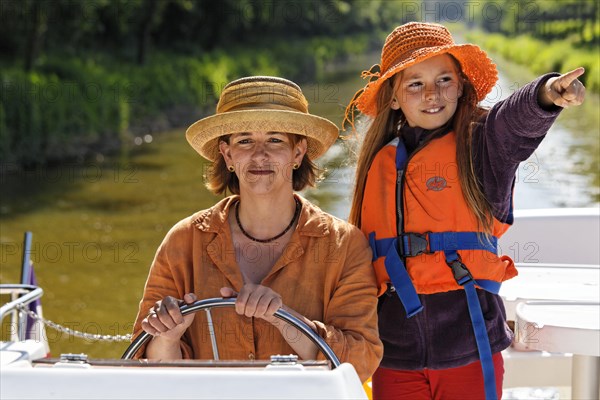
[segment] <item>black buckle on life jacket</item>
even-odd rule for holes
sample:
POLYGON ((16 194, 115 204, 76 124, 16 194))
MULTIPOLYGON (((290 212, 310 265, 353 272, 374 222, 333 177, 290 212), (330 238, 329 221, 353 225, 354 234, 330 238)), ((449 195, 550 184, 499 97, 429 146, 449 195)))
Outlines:
POLYGON ((446 261, 447 265, 451 268, 454 278, 459 285, 463 285, 473 280, 472 276, 466 265, 463 262, 459 254, 457 259, 452 261, 446 261))
POLYGON ((431 254, 429 247, 428 232, 423 234, 413 233, 407 233, 399 235, 399 242, 400 252, 401 256, 406 257, 414 257, 421 254, 431 254), (405 247, 405 242, 409 242, 408 243, 408 247, 405 247))

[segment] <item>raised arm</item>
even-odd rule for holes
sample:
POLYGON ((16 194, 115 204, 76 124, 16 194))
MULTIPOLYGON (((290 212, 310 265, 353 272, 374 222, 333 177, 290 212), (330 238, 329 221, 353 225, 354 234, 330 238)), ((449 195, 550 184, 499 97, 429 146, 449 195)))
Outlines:
POLYGON ((483 191, 494 210, 494 214, 500 221, 511 222, 512 192, 515 176, 519 163, 529 158, 537 148, 560 113, 564 106, 577 105, 583 101, 585 89, 576 78, 584 72, 582 67, 563 75, 555 74, 546 74, 525 85, 510 96, 494 105, 482 122, 474 127, 473 142, 473 153, 474 167, 482 185, 483 191))

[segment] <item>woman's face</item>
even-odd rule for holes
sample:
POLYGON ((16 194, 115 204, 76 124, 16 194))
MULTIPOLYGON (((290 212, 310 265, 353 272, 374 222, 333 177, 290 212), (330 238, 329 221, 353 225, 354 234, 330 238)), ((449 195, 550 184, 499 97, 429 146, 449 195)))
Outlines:
POLYGON ((258 194, 265 194, 275 190, 292 190, 293 167, 295 163, 300 165, 307 149, 307 143, 305 139, 301 139, 294 144, 290 134, 275 132, 260 132, 239 133, 230 135, 228 143, 220 142, 220 151, 224 158, 227 166, 233 165, 240 183, 240 191, 250 190, 258 194))
POLYGON ((459 79, 457 68, 451 57, 445 53, 420 62, 403 70, 397 77, 400 81, 395 82, 394 99, 391 106, 394 110, 401 109, 410 127, 420 127, 429 130, 439 128, 448 122, 453 116, 457 108, 457 102, 462 93, 462 85, 459 79))

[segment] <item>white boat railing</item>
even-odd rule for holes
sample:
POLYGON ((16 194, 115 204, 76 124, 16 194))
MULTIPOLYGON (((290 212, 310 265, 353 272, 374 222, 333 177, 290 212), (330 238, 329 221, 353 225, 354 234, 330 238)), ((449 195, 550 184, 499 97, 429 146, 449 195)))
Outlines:
POLYGON ((27 317, 21 313, 18 308, 21 305, 27 305, 41 298, 43 294, 43 289, 34 285, 18 284, 0 284, 0 295, 5 295, 7 294, 11 296, 11 301, 0 307, 0 323, 10 312, 12 316, 12 322, 16 323, 17 329, 13 330, 11 339, 14 341, 21 341, 25 340, 25 330, 26 324, 21 323, 22 318, 23 319, 27 317))

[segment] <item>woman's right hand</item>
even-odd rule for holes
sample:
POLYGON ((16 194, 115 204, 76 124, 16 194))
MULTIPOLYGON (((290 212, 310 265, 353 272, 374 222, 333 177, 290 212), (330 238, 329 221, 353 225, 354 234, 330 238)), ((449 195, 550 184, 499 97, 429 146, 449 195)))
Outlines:
POLYGON ((193 304, 197 299, 194 293, 189 293, 184 296, 183 300, 168 296, 161 300, 156 302, 146 318, 141 321, 142 329, 151 335, 160 337, 164 339, 172 341, 179 340, 188 327, 190 326, 194 319, 195 313, 191 313, 183 317, 179 307, 184 304, 193 304))

